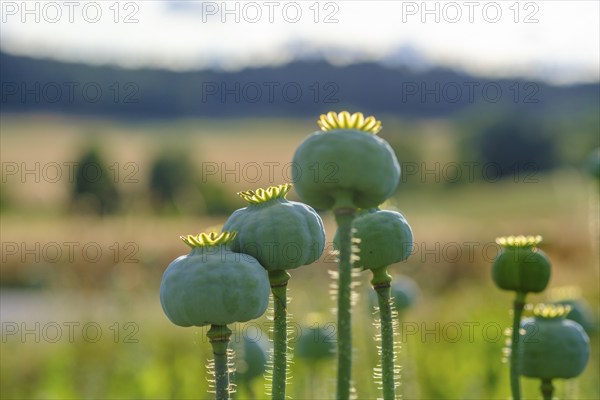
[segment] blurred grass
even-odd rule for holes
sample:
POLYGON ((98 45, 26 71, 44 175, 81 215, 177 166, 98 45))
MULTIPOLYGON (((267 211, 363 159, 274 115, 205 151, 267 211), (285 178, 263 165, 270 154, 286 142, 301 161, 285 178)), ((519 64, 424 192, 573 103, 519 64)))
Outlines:
MULTIPOLYGON (((1 189, 8 192, 8 207, 3 207, 1 227, 2 243, 97 242, 107 255, 93 264, 77 256, 73 262, 36 262, 30 257, 3 255, 0 284, 2 332, 0 376, 1 399, 45 399, 116 398, 179 399, 207 398, 206 364, 211 352, 203 329, 173 327, 164 317, 157 297, 161 273, 171 260, 187 251, 177 236, 224 223, 225 218, 196 215, 155 216, 143 202, 150 157, 162 147, 176 143, 189 149, 198 168, 204 163, 288 163, 298 143, 315 128, 313 121, 247 120, 240 121, 198 120, 145 124, 43 116, 25 120, 17 116, 2 116, 2 162, 73 162, 91 138, 104 148, 108 164, 134 162, 139 166, 139 183, 117 182, 131 200, 119 215, 102 218, 70 214, 64 206, 70 188, 68 182, 22 182, 9 176, 1 189), (115 260, 110 245, 135 243, 134 262, 125 262, 123 253, 115 260), (96 343, 81 334, 86 323, 96 323, 103 333, 96 343), (52 344, 48 339, 55 336, 54 323, 62 328, 61 338, 52 344), (39 344, 33 332, 21 337, 22 328, 38 331, 39 344), (13 323, 18 325, 18 334, 8 334, 13 323), (74 327, 73 340, 65 323, 74 327)), ((392 268, 415 278, 424 292, 417 306, 402 317, 405 339, 399 357, 402 366, 400 391, 406 399, 508 399, 508 367, 501 362, 505 336, 496 336, 496 328, 509 326, 511 295, 495 288, 489 280, 491 249, 486 255, 481 249, 500 235, 524 233, 544 235, 543 249, 550 255, 554 266, 551 286, 578 285, 598 313, 598 248, 590 237, 590 222, 598 219, 596 188, 576 171, 567 169, 539 176, 536 183, 505 181, 497 183, 474 182, 444 189, 442 185, 402 186, 388 205, 402 210, 414 229, 417 251, 407 262, 392 268), (461 327, 461 337, 454 341, 454 326, 461 327), (472 341, 467 327, 473 326, 472 341), (489 326, 487 339, 482 329, 489 326)), ((292 271, 290 311, 299 327, 334 322, 327 270, 336 268, 333 258, 326 253, 317 264, 292 271)), ((371 313, 365 300, 369 276, 363 272, 358 290, 362 295, 354 313, 355 360, 354 379, 358 398, 374 398, 379 395, 372 373, 377 363, 371 313)), ((335 366, 332 360, 315 369, 294 358, 289 394, 294 398, 333 398, 335 366)), ((558 398, 600 399, 598 335, 592 338, 592 358, 583 375, 573 383, 556 382, 558 398)), ((453 160, 453 150, 446 123, 426 122, 414 129, 427 133, 424 139, 430 152, 420 155, 426 160, 453 160)), ((266 176, 251 183, 226 177, 224 182, 215 181, 231 192, 283 182, 266 176)), ((525 398, 539 398, 536 381, 523 379, 525 398)), ((336 229, 331 214, 323 213, 329 243, 336 229)), ((255 392, 264 398, 263 382, 256 382, 255 392)), ((253 322, 268 332, 267 318, 253 322)), ((532 302, 543 301, 543 294, 529 297, 532 302)), ((94 337, 94 324, 87 333, 94 337)), ((244 326, 235 326, 238 335, 244 326)))

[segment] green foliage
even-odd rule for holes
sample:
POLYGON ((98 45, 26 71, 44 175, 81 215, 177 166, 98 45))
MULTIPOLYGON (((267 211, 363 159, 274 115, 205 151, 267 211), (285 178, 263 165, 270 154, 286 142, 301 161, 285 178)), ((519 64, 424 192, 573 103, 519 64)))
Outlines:
POLYGON ((199 182, 197 168, 191 160, 188 151, 183 149, 169 149, 158 154, 152 162, 149 175, 148 187, 154 210, 160 213, 218 215, 228 215, 236 209, 236 198, 227 187, 209 180, 199 182))
POLYGON ((120 196, 113 175, 109 172, 101 158, 100 151, 95 147, 91 147, 83 153, 75 166, 74 179, 74 184, 72 194, 72 203, 77 210, 92 212, 99 215, 115 213, 118 209, 120 204, 120 196))
POLYGON ((237 207, 236 198, 227 187, 209 181, 196 184, 196 186, 200 193, 201 198, 199 208, 200 213, 208 215, 230 215, 237 207))
POLYGON ((489 179, 494 180, 509 177, 520 177, 555 168, 561 163, 553 132, 539 120, 525 116, 519 113, 508 112, 485 122, 478 133, 465 138, 464 144, 466 148, 462 151, 464 160, 480 163, 484 168, 488 168, 487 174, 489 179))
POLYGON ((154 206, 157 210, 162 211, 169 208, 178 211, 180 207, 178 204, 179 198, 187 193, 193 186, 195 170, 191 164, 186 153, 179 151, 166 151, 159 154, 152 163, 150 171, 149 186, 149 190, 152 196, 154 206))
POLYGON ((600 180, 600 148, 596 148, 590 152, 585 161, 585 165, 584 166, 587 173, 595 179, 600 180))
POLYGON ((7 192, 7 187, 4 183, 0 189, 0 213, 6 210, 11 204, 9 196, 7 192))

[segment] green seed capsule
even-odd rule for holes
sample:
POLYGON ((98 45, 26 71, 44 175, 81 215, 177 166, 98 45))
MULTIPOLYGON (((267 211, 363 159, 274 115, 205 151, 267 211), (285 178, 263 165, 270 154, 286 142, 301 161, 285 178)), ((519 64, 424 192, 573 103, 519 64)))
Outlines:
POLYGON ((581 299, 577 300, 563 300, 556 303, 558 305, 563 305, 568 306, 572 309, 566 317, 566 318, 575 322, 582 326, 586 333, 591 334, 596 332, 598 328, 595 320, 594 315, 590 308, 588 304, 581 299))
POLYGON ((372 117, 364 118, 361 113, 350 115, 347 111, 337 114, 330 112, 327 116, 322 115, 319 122, 324 132, 316 132, 309 136, 297 149, 293 158, 293 180, 297 192, 304 201, 319 209, 330 209, 341 199, 350 201, 352 206, 365 209, 378 206, 393 194, 399 182, 400 166, 393 151, 387 142, 374 134, 380 129, 380 123, 372 117))
POLYGON ((492 271, 492 277, 497 286, 502 289, 525 293, 532 292, 537 293, 543 291, 546 287, 549 281, 551 273, 551 265, 549 260, 545 253, 535 247, 541 241, 541 237, 509 236, 511 237, 501 238, 497 239, 497 243, 501 245, 502 249, 494 261, 492 271))
POLYGON ((576 377, 584 370, 590 355, 590 345, 588 336, 580 325, 573 321, 564 318, 569 311, 569 307, 546 305, 541 305, 534 309, 534 317, 523 319, 521 325, 524 332, 521 338, 521 344, 519 351, 521 374, 525 376, 549 380, 557 378, 567 379, 576 377))
MULTIPOLYGON (((354 268, 371 269, 376 269, 406 260, 411 254, 413 247, 413 234, 410 226, 402 214, 398 212, 386 210, 374 209, 362 210, 352 222, 353 238, 357 243, 359 259, 353 263, 354 268)), ((333 241, 337 243, 337 234, 333 241)))
POLYGON ((160 289, 160 298, 163 309, 170 321, 179 326, 225 325, 237 322, 245 322, 260 317, 266 310, 269 301, 270 287, 267 273, 257 260, 250 256, 234 253, 226 247, 229 240, 235 237, 235 233, 224 232, 207 234, 202 233, 196 236, 181 237, 192 249, 188 255, 182 256, 173 261, 164 272, 160 289))
POLYGON ((244 335, 241 343, 234 347, 237 357, 236 371, 235 372, 237 381, 242 382, 249 382, 261 376, 263 376, 267 369, 268 353, 270 346, 265 334, 259 331, 258 337, 250 338, 244 335))
POLYGON ((330 329, 327 329, 323 327, 312 327, 302 329, 302 333, 298 341, 296 348, 296 355, 300 358, 308 360, 313 362, 333 357, 335 353, 335 349, 336 345, 334 332, 330 329))
POLYGON ((595 333, 598 329, 598 324, 594 313, 589 304, 582 296, 580 288, 575 286, 567 286, 563 287, 557 287, 549 291, 548 297, 553 304, 568 306, 572 309, 565 318, 575 321, 581 325, 588 335, 595 333))
POLYGON ((287 184, 273 187, 238 193, 249 203, 248 207, 235 211, 226 222, 223 229, 237 231, 238 235, 231 241, 231 249, 236 252, 248 254, 256 258, 264 268, 270 271, 292 269, 304 265, 310 264, 320 257, 325 245, 325 233, 322 221, 318 214, 309 206, 298 202, 288 201, 285 197, 292 185, 287 184))

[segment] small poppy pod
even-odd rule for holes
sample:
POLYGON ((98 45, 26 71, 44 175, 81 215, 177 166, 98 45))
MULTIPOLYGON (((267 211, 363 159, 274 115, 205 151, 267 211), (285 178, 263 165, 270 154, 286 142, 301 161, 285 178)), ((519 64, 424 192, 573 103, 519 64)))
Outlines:
POLYGON ((594 314, 589 304, 582 296, 581 289, 575 286, 564 286, 551 289, 548 294, 548 298, 552 304, 568 306, 572 309, 567 315, 566 318, 574 321, 580 324, 589 336, 598 330, 598 324, 594 314))
POLYGON ((586 333, 591 334, 595 333, 598 329, 598 325, 594 316, 593 312, 588 304, 582 299, 573 299, 569 300, 560 300, 554 304, 568 306, 572 309, 566 317, 569 320, 576 322, 582 326, 586 333))
POLYGON ((300 358, 315 362, 318 361, 334 357, 336 345, 335 336, 331 329, 327 329, 324 327, 309 327, 303 329, 296 346, 296 355, 300 358))
MULTIPOLYGON (((375 269, 384 267, 406 260, 412 252, 414 244, 412 229, 402 214, 397 211, 375 209, 361 210, 352 222, 354 247, 356 246, 358 259, 353 263, 353 267, 364 269, 375 269)), ((333 242, 337 244, 337 232, 333 242)))
POLYGON ((196 236, 189 235, 180 238, 192 248, 191 252, 174 260, 164 272, 160 289, 160 299, 163 310, 171 322, 181 327, 213 325, 226 325, 237 322, 245 322, 259 317, 265 313, 269 301, 270 285, 266 271, 255 258, 233 252, 227 248, 228 241, 235 237, 235 233, 226 232, 220 233, 212 233, 208 234, 202 233, 196 236))
POLYGON ((373 116, 366 118, 360 113, 351 114, 345 111, 338 114, 331 112, 322 116, 318 122, 323 131, 313 133, 298 147, 293 157, 292 170, 293 182, 298 193, 303 200, 317 209, 332 209, 338 200, 351 201, 344 206, 353 206, 357 208, 368 208, 375 207, 382 203, 395 192, 400 179, 400 167, 394 152, 388 143, 375 135, 381 128, 381 124, 373 116))
POLYGON ((521 326, 523 332, 519 349, 520 365, 521 374, 525 376, 547 380, 558 378, 568 379, 576 377, 584 370, 590 355, 590 345, 588 336, 580 325, 575 322, 564 318, 569 311, 569 307, 552 305, 538 305, 534 310, 534 317, 522 319, 521 326))
POLYGON ((492 272, 492 277, 497 286, 502 289, 525 293, 532 292, 537 293, 543 291, 546 287, 550 279, 551 271, 551 264, 549 259, 545 253, 536 247, 542 240, 541 236, 511 236, 499 238, 496 241, 502 248, 500 252, 493 263, 492 272))
POLYGON ((310 264, 321 256, 325 245, 325 233, 323 224, 321 219, 314 209, 307 205, 298 202, 288 201, 285 197, 292 185, 286 184, 253 191, 239 192, 240 196, 250 204, 246 207, 235 211, 224 224, 223 231, 232 230, 238 232, 237 236, 230 242, 231 249, 236 252, 248 254, 256 258, 267 271, 292 269, 304 265, 310 264))
POLYGON ((236 368, 235 372, 236 380, 240 382, 249 382, 263 375, 267 371, 268 355, 270 345, 267 339, 267 335, 260 331, 256 337, 249 337, 244 334, 240 343, 235 343, 234 348, 236 355, 236 368))

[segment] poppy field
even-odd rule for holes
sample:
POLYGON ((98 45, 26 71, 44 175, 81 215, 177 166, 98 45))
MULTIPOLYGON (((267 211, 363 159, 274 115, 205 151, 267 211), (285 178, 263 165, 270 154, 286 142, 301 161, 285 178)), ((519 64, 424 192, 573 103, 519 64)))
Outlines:
MULTIPOLYGON (((250 349, 243 346, 249 338, 266 349, 265 364, 272 364, 273 339, 278 340, 272 317, 283 310, 287 367, 278 372, 286 377, 285 394, 292 398, 334 399, 339 392, 337 346, 340 334, 338 312, 340 243, 352 238, 337 233, 340 216, 330 210, 330 199, 317 196, 312 188, 299 187, 293 161, 296 150, 310 133, 320 130, 313 120, 195 120, 150 124, 42 116, 25 120, 10 115, 2 120, 3 193, 2 199, 1 398, 83 398, 214 399, 210 361, 213 357, 207 326, 175 327, 194 324, 167 314, 159 294, 164 271, 173 260, 190 252, 180 235, 197 246, 201 232, 219 232, 229 226, 238 232, 239 247, 244 248, 241 221, 227 220, 233 211, 273 198, 296 204, 308 198, 324 235, 314 259, 303 259, 287 269, 287 299, 273 308, 268 279, 282 279, 283 274, 269 272, 261 286, 269 309, 238 321, 220 321, 231 329, 228 347, 237 354, 224 359, 234 398, 270 398, 273 382, 279 381, 271 366, 251 377, 250 349), (75 165, 91 142, 98 150, 105 168, 102 173, 114 183, 122 202, 116 212, 99 216, 88 210, 97 203, 72 195, 75 165), (195 180, 176 194, 159 212, 147 184, 153 175, 151 157, 168 148, 188 156, 195 180), (257 191, 286 184, 285 193, 257 191), (216 204, 226 209, 209 213, 216 204)), ((499 179, 469 179, 490 171, 458 159, 460 142, 448 133, 455 129, 448 121, 424 121, 411 125, 380 115, 384 129, 377 135, 389 142, 401 172, 389 180, 399 184, 370 202, 361 200, 357 209, 376 207, 402 216, 403 231, 412 244, 386 269, 393 282, 406 282, 404 303, 378 302, 369 268, 349 269, 347 299, 350 306, 352 342, 349 395, 361 399, 381 397, 393 385, 396 397, 407 399, 503 399, 511 397, 509 343, 515 294, 502 289, 514 287, 491 272, 503 246, 495 239, 512 235, 542 235, 543 241, 534 243, 552 263, 545 287, 516 287, 527 294, 523 303, 523 318, 533 318, 535 304, 569 300, 580 302, 589 321, 589 361, 576 379, 553 379, 555 397, 562 399, 594 399, 600 397, 598 323, 598 181, 583 168, 562 168, 499 179), (385 364, 394 371, 386 378, 377 348, 384 341, 394 349, 385 364), (422 145, 418 163, 410 150, 418 140, 422 145), (390 304, 389 319, 379 312, 390 304), (380 327, 388 323, 388 336, 380 327), (403 161, 403 147, 410 162, 403 161)), ((539 379, 520 377, 522 399, 541 398, 539 379)), ((301 170, 313 180, 325 181, 340 165, 322 165, 312 171, 308 165, 301 170)), ((246 290, 251 279, 240 280, 236 294, 246 290)), ((345 255, 355 266, 360 261, 350 252, 345 255)), ((369 243, 366 235, 352 246, 369 243)), ((318 237, 317 227, 305 239, 318 237)))

